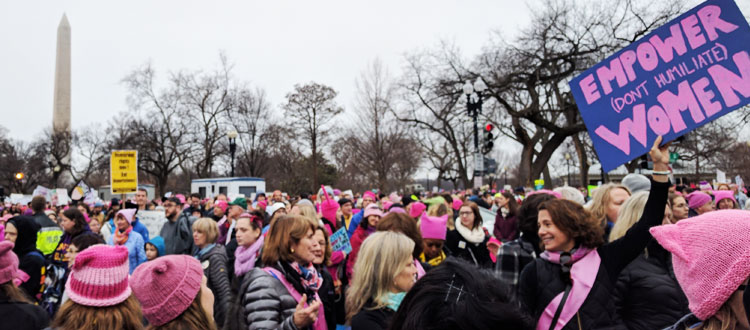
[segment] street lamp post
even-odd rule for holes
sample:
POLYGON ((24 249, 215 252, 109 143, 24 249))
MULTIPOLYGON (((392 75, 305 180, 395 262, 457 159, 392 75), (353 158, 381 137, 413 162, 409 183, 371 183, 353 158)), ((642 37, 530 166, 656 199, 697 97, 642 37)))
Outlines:
POLYGON ((571 154, 566 152, 564 155, 566 161, 567 169, 567 180, 566 185, 571 185, 570 166, 571 154))
POLYGON ((467 105, 468 115, 472 117, 473 121, 474 149, 475 173, 474 172, 475 182, 476 186, 476 177, 481 178, 483 167, 483 157, 480 153, 478 139, 478 115, 481 113, 483 100, 482 93, 488 88, 481 78, 477 78, 473 85, 467 80, 463 87, 463 91, 467 98, 467 105))
POLYGON ((507 167, 504 167, 503 170, 504 184, 504 188, 507 184, 507 167))
POLYGON ((231 177, 234 177, 234 173, 235 167, 234 162, 235 158, 236 146, 236 138, 238 137, 238 133, 236 130, 232 130, 227 133, 227 135, 229 139, 229 145, 231 157, 231 177))

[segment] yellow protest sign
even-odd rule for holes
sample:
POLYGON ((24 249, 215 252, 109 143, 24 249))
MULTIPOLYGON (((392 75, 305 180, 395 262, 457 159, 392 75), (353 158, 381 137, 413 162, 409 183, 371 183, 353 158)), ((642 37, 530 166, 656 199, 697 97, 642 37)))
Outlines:
POLYGON ((138 184, 137 150, 115 150, 111 152, 110 164, 111 192, 113 194, 123 194, 136 192, 138 184))

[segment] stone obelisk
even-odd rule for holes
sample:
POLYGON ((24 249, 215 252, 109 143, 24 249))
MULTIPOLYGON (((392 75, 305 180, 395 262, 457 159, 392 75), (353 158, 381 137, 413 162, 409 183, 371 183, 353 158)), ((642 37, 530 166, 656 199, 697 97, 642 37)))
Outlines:
POLYGON ((53 170, 56 178, 55 183, 64 186, 71 183, 73 179, 70 170, 71 159, 70 152, 72 139, 71 130, 71 28, 65 13, 58 26, 57 35, 56 57, 54 91, 53 114, 52 141, 54 145, 68 147, 60 149, 66 154, 56 155, 51 155, 55 164, 53 170))
POLYGON ((53 128, 55 132, 70 132, 71 112, 71 29, 66 15, 64 14, 59 24, 57 32, 56 62, 55 71, 54 95, 53 114, 53 128))

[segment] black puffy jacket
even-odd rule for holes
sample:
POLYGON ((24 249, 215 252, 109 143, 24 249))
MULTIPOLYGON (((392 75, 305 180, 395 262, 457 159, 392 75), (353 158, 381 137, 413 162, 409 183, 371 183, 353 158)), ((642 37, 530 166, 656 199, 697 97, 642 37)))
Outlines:
POLYGON ((618 278, 613 296, 617 312, 619 316, 630 330, 640 330, 663 329, 675 323, 683 316, 690 313, 687 299, 676 279, 671 264, 671 254, 659 245, 656 241, 652 240, 645 252, 638 257, 625 268, 618 278))
POLYGON ((490 253, 486 245, 490 237, 485 231, 485 239, 480 243, 474 244, 465 239, 456 229, 447 232, 446 237, 445 248, 451 256, 457 257, 466 260, 475 265, 481 268, 493 268, 494 264, 490 257, 490 253))
MULTIPOLYGON (((626 329, 617 315, 612 297, 616 280, 623 269, 643 251, 652 238, 649 232, 650 227, 660 224, 663 218, 664 210, 666 205, 669 183, 661 183, 652 181, 650 194, 640 221, 630 228, 625 235, 621 238, 597 248, 601 261, 593 286, 576 315, 562 328, 567 330, 582 329, 626 329)), ((521 274, 519 285, 519 297, 523 308, 531 313, 537 322, 546 307, 556 296, 564 291, 566 286, 560 265, 541 258, 537 258, 525 267, 521 274)))
POLYGON ((227 262, 227 257, 224 246, 216 244, 213 248, 200 257, 200 261, 204 270, 204 274, 207 278, 207 286, 212 292, 215 298, 214 305, 214 319, 219 326, 223 325, 226 315, 229 310, 232 299, 231 284, 230 286, 227 262))

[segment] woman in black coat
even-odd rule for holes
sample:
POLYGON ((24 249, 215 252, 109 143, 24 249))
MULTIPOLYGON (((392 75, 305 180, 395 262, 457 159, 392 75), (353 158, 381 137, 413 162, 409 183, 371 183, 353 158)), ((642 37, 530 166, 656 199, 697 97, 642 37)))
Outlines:
POLYGON ((540 204, 538 218, 540 238, 546 251, 532 263, 526 266, 522 272, 519 287, 519 296, 524 307, 537 319, 537 329, 625 329, 617 315, 611 298, 617 278, 625 267, 642 252, 651 239, 649 228, 661 224, 666 206, 669 183, 667 179, 669 154, 667 147, 659 147, 662 138, 658 137, 650 152, 654 165, 654 177, 651 183, 651 191, 641 220, 621 238, 603 245, 603 230, 579 204, 565 200, 551 200, 540 204))
POLYGON ((468 201, 459 208, 459 217, 455 224, 456 229, 449 231, 446 236, 445 248, 448 250, 450 255, 466 260, 471 263, 482 268, 491 268, 494 266, 487 246, 490 236, 488 232, 482 227, 482 219, 477 204, 468 201))
POLYGON ((22 283, 19 287, 32 299, 36 299, 36 295, 40 293, 41 281, 41 269, 44 265, 45 260, 41 252, 36 248, 37 234, 41 227, 34 219, 28 216, 17 216, 10 219, 7 224, 7 230, 12 230, 11 226, 17 233, 14 243, 13 252, 19 257, 19 269, 29 275, 29 279, 22 283))
POLYGON ((683 316, 690 313, 687 299, 675 277, 671 261, 671 254, 658 244, 657 240, 652 240, 648 245, 645 251, 626 267, 619 277, 615 286, 614 299, 617 313, 629 330, 641 330, 662 329, 674 324, 683 316))

